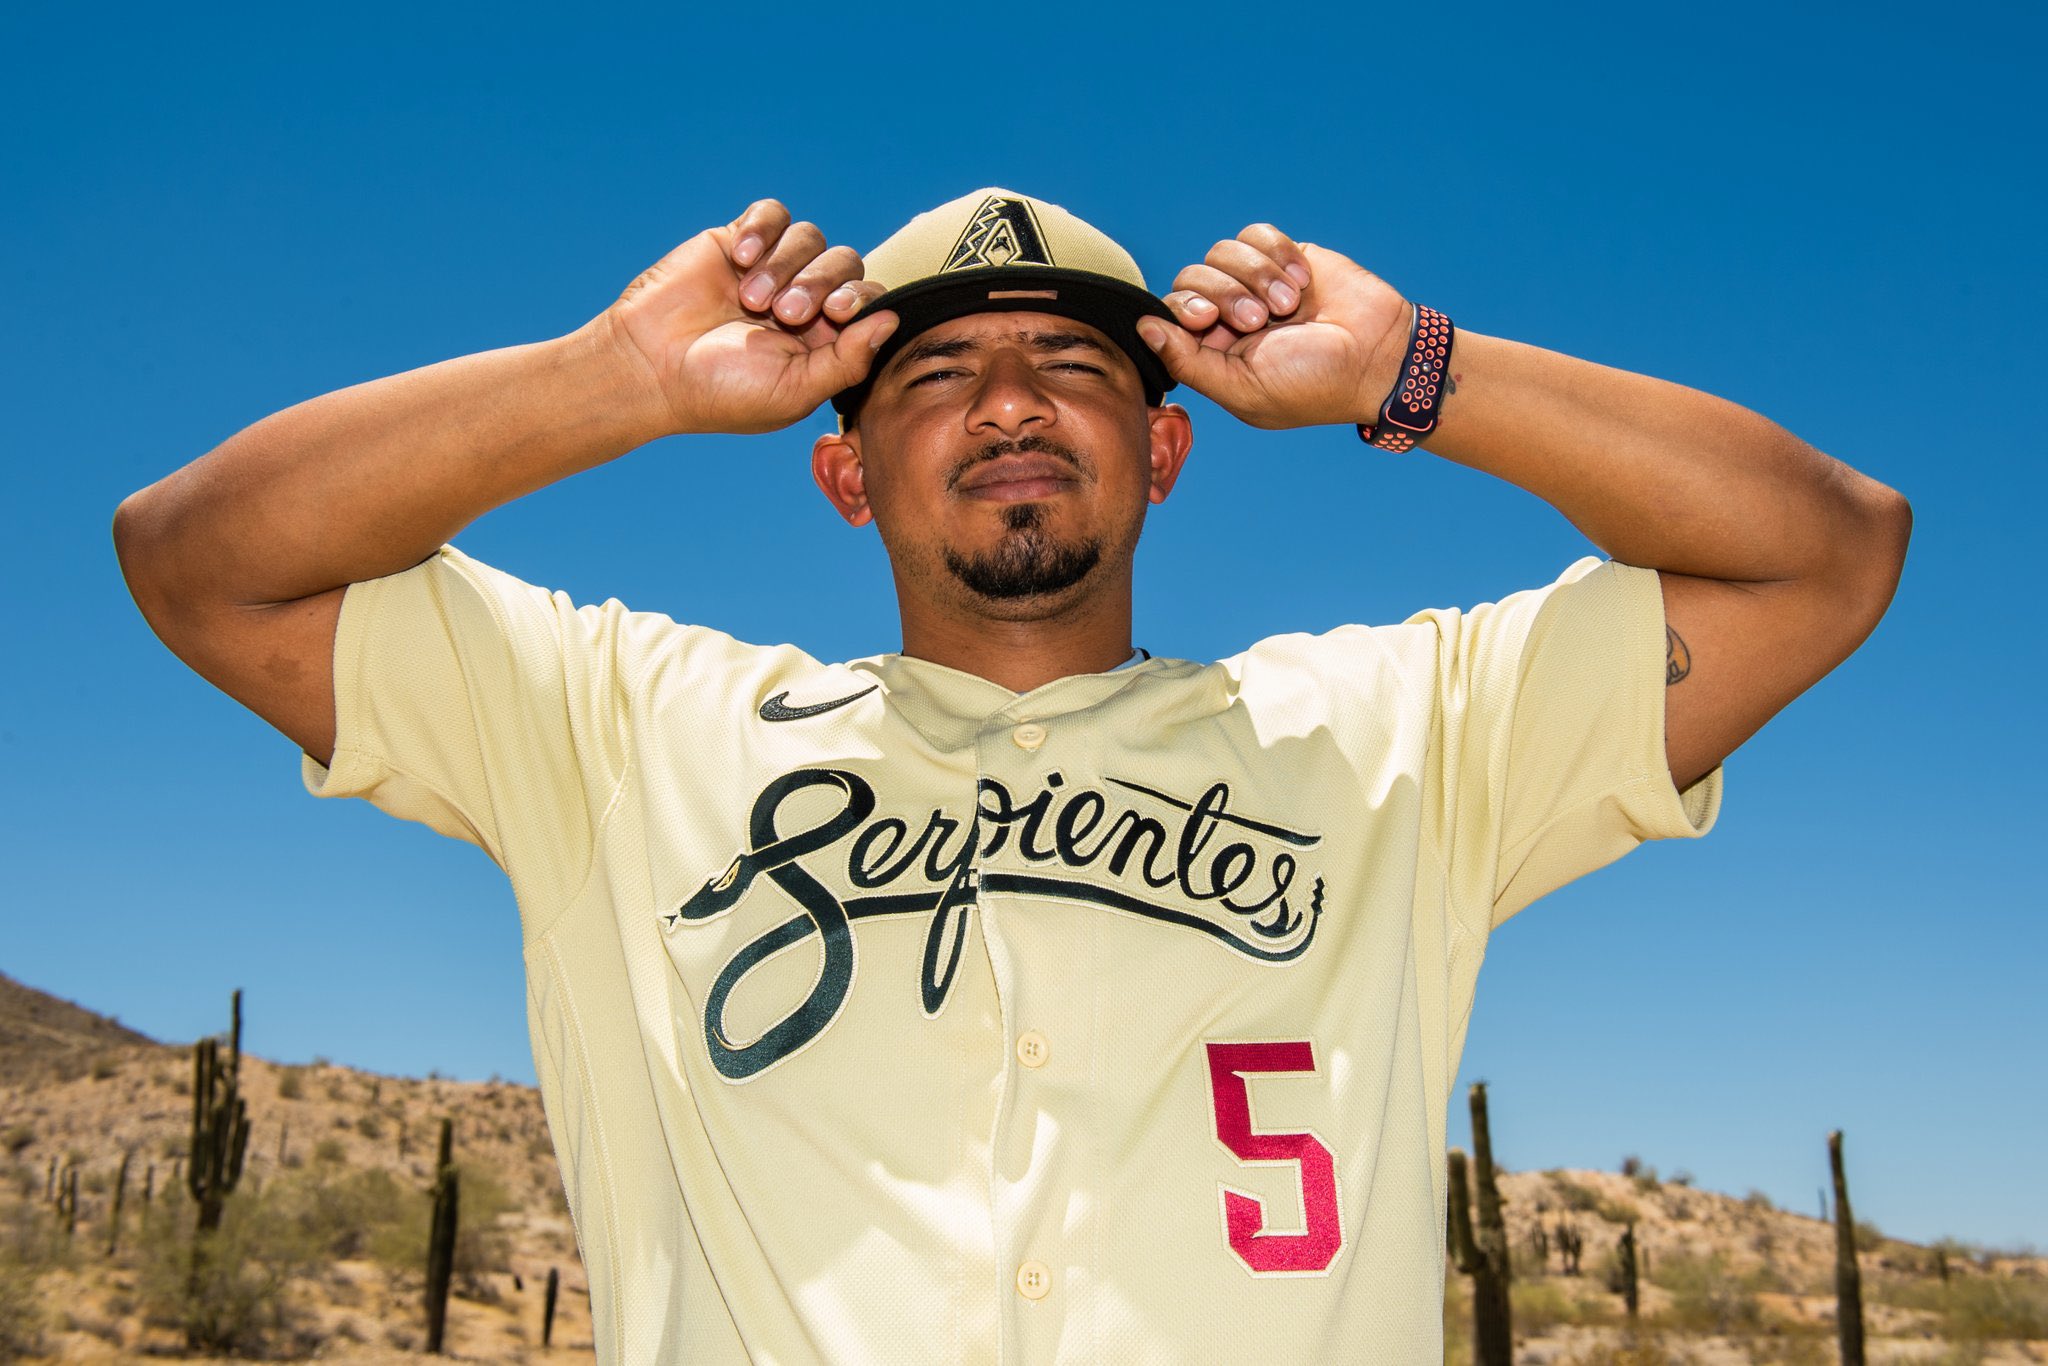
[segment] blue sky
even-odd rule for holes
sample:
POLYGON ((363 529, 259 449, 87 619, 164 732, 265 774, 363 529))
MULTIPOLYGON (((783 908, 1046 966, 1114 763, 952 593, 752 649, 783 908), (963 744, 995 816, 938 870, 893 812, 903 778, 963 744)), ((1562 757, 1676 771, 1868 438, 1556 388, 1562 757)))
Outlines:
MULTIPOLYGON (((898 8, 882 21, 847 7, 342 10, 9 7, 0 19, 0 389, 6 399, 2 566, 17 593, 0 693, 0 970, 174 1040, 220 1027, 231 988, 246 988, 250 1048, 398 1072, 532 1078, 513 906, 498 871, 476 850, 299 789, 293 748, 162 651, 126 597, 106 532, 116 502, 270 412, 343 385, 576 328, 671 245, 770 193, 863 250, 919 209, 993 182, 1059 201, 1125 241, 1159 290, 1215 240, 1259 219, 1346 252, 1466 327, 1685 382, 1748 405, 1912 497, 1917 529, 1901 595, 1871 643, 1735 756, 1721 826, 1706 842, 1648 848, 1524 912, 1493 941, 1463 1067, 1491 1083, 1496 1149, 1511 1166, 1615 1166, 1624 1154, 1813 1211, 1830 1127, 1846 1129, 1857 1211, 1899 1235, 2048 1243, 2043 897, 2034 870, 2042 649, 2032 583, 2043 475, 2038 59, 2045 31, 2038 7, 1509 7, 898 8)), ((1188 476, 1150 525, 1139 565, 1138 639, 1156 653, 1212 659, 1275 631, 1383 621, 1545 582, 1588 547, 1557 514, 1522 492, 1438 460, 1366 451, 1349 430, 1256 433, 1185 392, 1198 434, 1188 476)), ((808 481, 807 444, 830 414, 769 437, 668 441, 487 516, 458 543, 523 578, 845 658, 898 644, 884 561, 873 534, 844 529, 808 481)))

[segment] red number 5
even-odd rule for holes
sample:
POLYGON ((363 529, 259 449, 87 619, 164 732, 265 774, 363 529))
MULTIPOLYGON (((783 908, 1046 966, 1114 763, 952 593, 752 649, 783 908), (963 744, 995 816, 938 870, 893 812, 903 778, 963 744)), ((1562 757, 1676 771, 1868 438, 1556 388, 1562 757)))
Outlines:
POLYGON ((1312 1133, 1263 1133, 1252 1130, 1247 1074, 1302 1074, 1316 1071, 1311 1041, 1206 1043, 1218 1141, 1240 1160, 1249 1163, 1295 1162, 1298 1168, 1305 1229, 1300 1233, 1265 1232, 1265 1210, 1256 1197, 1224 1187, 1222 1193, 1224 1231, 1230 1248, 1255 1274, 1300 1274, 1326 1271, 1342 1247, 1342 1229, 1333 1159, 1329 1148, 1312 1133))

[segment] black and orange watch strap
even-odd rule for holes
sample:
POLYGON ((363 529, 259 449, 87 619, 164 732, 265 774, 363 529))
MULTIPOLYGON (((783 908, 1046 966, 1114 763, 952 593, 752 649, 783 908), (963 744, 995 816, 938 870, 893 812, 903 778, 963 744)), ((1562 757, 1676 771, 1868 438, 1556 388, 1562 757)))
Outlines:
POLYGON ((1418 303, 1398 380, 1382 405, 1376 425, 1358 424, 1360 438, 1372 446, 1395 451, 1408 451, 1437 427, 1455 329, 1447 315, 1418 303))

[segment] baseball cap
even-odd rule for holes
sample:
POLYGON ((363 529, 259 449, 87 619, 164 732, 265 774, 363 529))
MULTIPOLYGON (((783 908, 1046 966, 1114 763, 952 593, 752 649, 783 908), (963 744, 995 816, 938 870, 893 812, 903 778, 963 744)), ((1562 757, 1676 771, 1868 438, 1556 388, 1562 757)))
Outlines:
POLYGON ((850 322, 880 310, 895 310, 901 321, 874 358, 866 379, 831 399, 842 420, 858 411, 874 378, 902 346, 925 330, 960 317, 985 312, 1023 311, 1049 313, 1083 322, 1101 331, 1133 360, 1145 388, 1147 404, 1156 406, 1176 383, 1134 330, 1137 319, 1148 314, 1176 323, 1169 309, 1149 291, 1134 258, 1112 238, 1060 206, 1001 187, 984 187, 920 214, 863 257, 866 279, 884 284, 887 290, 850 322))

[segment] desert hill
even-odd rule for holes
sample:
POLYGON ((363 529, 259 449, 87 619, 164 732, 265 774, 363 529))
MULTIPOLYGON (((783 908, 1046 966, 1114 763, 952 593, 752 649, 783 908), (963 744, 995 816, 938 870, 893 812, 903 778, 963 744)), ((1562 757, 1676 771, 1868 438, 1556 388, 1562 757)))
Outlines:
MULTIPOLYGON (((244 1054, 242 1080, 252 1132, 226 1231, 239 1263, 215 1297, 233 1319, 235 1355, 382 1365, 422 1357, 426 1199, 440 1120, 453 1120, 465 1212, 447 1345, 456 1358, 490 1363, 591 1360, 587 1290, 537 1092, 514 1084, 386 1077, 323 1062, 291 1067, 244 1054), (561 1288, 551 1348, 540 1347, 543 1287, 552 1268, 561 1288)), ((187 1350, 177 1311, 193 1211, 180 1182, 191 1122, 191 1047, 158 1043, 85 1009, 0 978, 0 1361, 215 1360, 187 1350), (76 1212, 59 1198, 76 1172, 76 1212)), ((1747 1198, 1701 1190, 1631 1161, 1629 1171, 1505 1171, 1500 1181, 1516 1280, 1513 1289, 1517 1366, 1726 1366, 1757 1361, 1815 1366, 1834 1361, 1833 1226, 1747 1198), (1610 1275, 1622 1230, 1633 1225, 1643 1264, 1641 1318, 1631 1325, 1610 1275), (1567 1266, 1564 1245, 1576 1238, 1577 1267, 1567 1266)), ((1872 1362, 2048 1363, 2048 1259, 1948 1244, 1926 1247, 1886 1238, 1868 1225, 1859 1245, 1872 1362)), ((1446 1286, 1447 1359, 1469 1361, 1470 1281, 1451 1269, 1446 1286)), ((1513 1121, 1495 1111, 1496 1136, 1513 1121)))
POLYGON ((43 1075, 77 1074, 86 1068, 92 1058, 107 1049, 153 1043, 146 1036, 120 1025, 118 1021, 26 986, 0 972, 0 1082, 20 1081, 43 1075))

